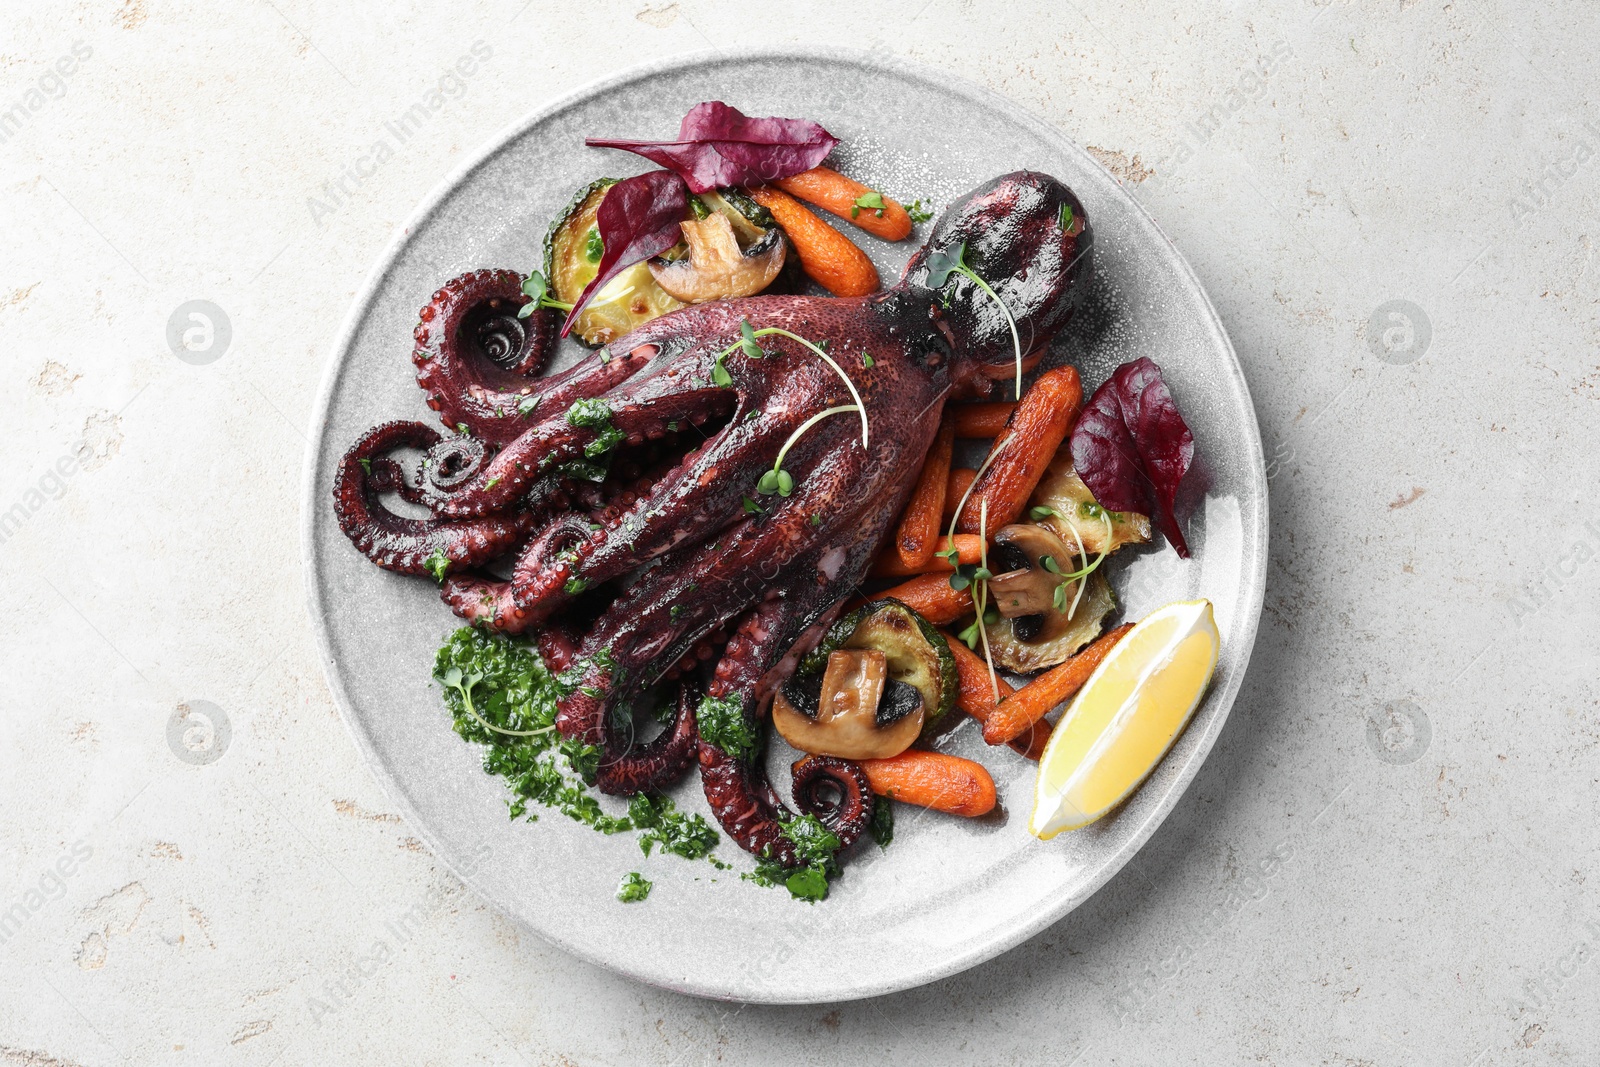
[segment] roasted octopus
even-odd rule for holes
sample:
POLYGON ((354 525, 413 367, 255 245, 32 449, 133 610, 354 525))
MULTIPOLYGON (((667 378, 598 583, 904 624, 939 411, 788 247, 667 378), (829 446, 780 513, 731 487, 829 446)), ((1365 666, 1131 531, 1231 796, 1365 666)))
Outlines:
MULTIPOLYGON (((479 270, 447 282, 421 311, 412 356, 428 405, 450 431, 447 435, 421 422, 389 422, 367 432, 342 458, 334 485, 336 519, 352 542, 379 566, 401 573, 442 575, 441 597, 464 620, 507 633, 533 635, 552 669, 566 671, 557 724, 561 734, 601 747, 598 787, 614 795, 661 789, 697 762, 709 804, 725 831, 744 849, 789 867, 798 861, 782 826, 792 815, 767 778, 759 756, 737 756, 698 736, 693 688, 708 671, 704 700, 737 700, 749 729, 760 730, 774 693, 855 592, 913 486, 948 399, 988 396, 993 381, 1015 374, 1011 326, 988 294, 961 273, 930 288, 930 257, 964 246, 964 263, 987 282, 1014 317, 1023 352, 1036 356, 1069 319, 1090 274, 1092 237, 1081 203, 1065 185, 1044 174, 1022 171, 997 178, 951 205, 892 289, 861 298, 767 295, 689 306, 660 317, 560 373, 541 376, 556 341, 558 321, 545 309, 521 318, 523 275, 507 270, 479 270), (819 421, 794 444, 783 461, 795 484, 789 496, 757 494, 756 486, 796 427, 821 410, 854 402, 842 378, 806 346, 780 336, 763 337, 757 359, 737 348, 744 320, 755 328, 780 327, 825 349, 852 380, 865 405, 866 427, 853 411, 819 421), (630 709, 653 685, 676 678, 680 686, 673 722, 647 744, 635 741, 630 709), (429 518, 404 517, 384 505, 385 494, 427 508, 429 518), (390 452, 423 451, 421 469, 410 475, 390 452)), ((848 761, 812 757, 797 768, 793 801, 849 844, 868 826, 874 800, 862 770, 848 761)))

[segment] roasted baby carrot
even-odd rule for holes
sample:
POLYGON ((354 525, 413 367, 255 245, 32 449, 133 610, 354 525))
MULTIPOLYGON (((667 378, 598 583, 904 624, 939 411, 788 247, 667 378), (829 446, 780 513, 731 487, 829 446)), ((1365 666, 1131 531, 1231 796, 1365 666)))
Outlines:
MULTIPOLYGON (((870 572, 872 577, 903 577, 919 573, 935 573, 947 575, 954 569, 945 557, 935 554, 921 570, 912 570, 905 567, 896 548, 890 545, 876 560, 870 572)), ((983 539, 975 535, 957 534, 954 539, 959 561, 964 564, 980 562, 983 539)), ((949 547, 945 536, 940 534, 935 545, 936 553, 949 547)))
POLYGON ((946 421, 942 421, 934 442, 928 453, 913 493, 901 517, 894 543, 902 564, 913 573, 925 571, 936 550, 935 543, 940 530, 955 434, 953 425, 946 421))
POLYGON ((947 417, 954 423, 955 437, 969 439, 997 437, 1001 434, 1017 405, 1009 401, 970 403, 952 405, 946 409, 947 417))
POLYGON ((955 516, 955 511, 967 489, 976 477, 976 470, 969 468, 955 468, 950 471, 944 503, 942 519, 946 523, 955 516))
POLYGON ((870 294, 878 288, 879 280, 876 269, 866 254, 843 234, 829 225, 791 196, 774 186, 748 188, 748 194, 771 213, 791 242, 805 273, 835 296, 850 297, 870 294))
POLYGON ((870 188, 828 167, 819 166, 788 178, 778 180, 773 183, 788 193, 835 215, 886 241, 900 241, 911 234, 912 222, 902 205, 870 188))
MULTIPOLYGON (((959 640, 947 634, 945 636, 956 665, 958 682, 957 706, 982 724, 995 709, 987 664, 959 640)), ((1040 720, 1031 736, 1026 733, 1007 743, 1017 752, 1036 762, 1050 733, 1050 723, 1040 720)), ((1002 700, 1015 691, 1004 678, 996 678, 1002 700)))
POLYGON ((984 738, 990 744, 1004 743, 1020 735, 1046 714, 1078 691, 1109 652, 1134 625, 1126 623, 1109 631, 1069 660, 1040 674, 1025 686, 1000 702, 989 714, 984 724, 984 738))
POLYGON ((936 626, 947 625, 975 611, 970 589, 956 590, 951 588, 946 574, 922 574, 877 595, 897 599, 936 626))
POLYGON ((997 799, 993 779, 981 764, 948 754, 912 749, 888 759, 865 759, 859 764, 869 780, 874 793, 910 804, 967 817, 981 816, 992 810, 997 799))
MULTIPOLYGON (((959 639, 945 634, 956 666, 958 681, 957 706, 982 722, 986 720, 996 707, 988 666, 983 659, 972 651, 959 639)), ((1002 702, 1013 693, 1014 689, 1005 679, 996 677, 1002 702)))
POLYGON ((1082 402, 1082 386, 1077 370, 1069 365, 1044 372, 1022 399, 1004 431, 993 443, 991 464, 977 481, 957 522, 957 532, 979 533, 981 506, 987 500, 987 533, 1017 521, 1052 457, 1073 426, 1082 402))

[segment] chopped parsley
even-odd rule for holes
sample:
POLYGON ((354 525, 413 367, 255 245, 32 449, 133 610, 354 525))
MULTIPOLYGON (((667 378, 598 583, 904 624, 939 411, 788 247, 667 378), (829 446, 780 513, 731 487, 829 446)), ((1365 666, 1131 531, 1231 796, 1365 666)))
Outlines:
POLYGON ((851 218, 854 219, 858 217, 862 209, 873 210, 878 218, 882 218, 885 212, 886 205, 882 196, 878 191, 871 190, 855 199, 851 208, 851 218))
MULTIPOLYGON (((601 459, 592 458, 571 460, 555 467, 557 473, 566 477, 598 483, 604 481, 609 471, 609 455, 601 459)), ((540 470, 544 469, 544 461, 542 461, 540 470)))
POLYGON ((894 813, 891 799, 886 796, 876 797, 869 830, 880 849, 887 849, 894 837, 894 813))
POLYGON ((587 579, 575 576, 567 580, 564 585, 564 591, 567 595, 574 596, 581 594, 589 588, 590 583, 587 579))
POLYGON ((570 406, 565 418, 569 424, 577 427, 601 429, 609 427, 612 414, 612 409, 605 401, 597 398, 589 398, 576 401, 570 406))
POLYGON ((744 714, 742 695, 731 694, 720 698, 704 697, 700 703, 696 715, 700 739, 714 746, 730 757, 737 759, 752 759, 759 753, 760 737, 757 729, 744 714))
POLYGON ((441 549, 436 549, 422 562, 424 566, 437 582, 443 583, 451 562, 441 549))
POLYGON ((658 844, 663 852, 693 860, 707 857, 720 841, 719 835, 701 815, 678 811, 672 798, 662 795, 637 794, 630 800, 628 818, 634 828, 640 830, 639 845, 647 857, 658 844))
POLYGON ((591 226, 586 234, 584 252, 585 258, 592 263, 599 263, 604 253, 604 246, 602 238, 597 227, 591 226))
POLYGON ((903 205, 912 222, 916 224, 924 223, 933 219, 933 213, 931 209, 931 204, 925 206, 922 200, 918 198, 910 203, 903 205))
POLYGON ((529 804, 553 808, 605 835, 638 829, 641 849, 648 857, 655 848, 688 859, 706 858, 719 867, 725 866, 710 853, 720 840, 716 830, 701 816, 678 811, 669 797, 634 796, 625 815, 608 815, 588 787, 595 781, 601 749, 564 738, 554 729, 558 699, 592 668, 615 669, 608 653, 577 661, 560 679, 553 677, 532 648, 519 639, 464 626, 451 635, 436 655, 433 677, 443 686, 445 703, 460 737, 485 746, 482 763, 485 772, 503 777, 513 795, 508 804, 510 817, 536 819, 529 804))
POLYGON ((783 820, 781 834, 793 845, 798 865, 794 867, 786 867, 769 857, 761 857, 754 872, 742 875, 746 879, 765 886, 785 885, 792 897, 813 903, 826 898, 830 879, 840 872, 835 856, 841 847, 841 841, 814 816, 808 814, 783 820))
POLYGON ((542 398, 540 395, 530 395, 524 397, 519 403, 517 408, 518 414, 524 417, 531 416, 538 407, 542 398))
POLYGON ((586 458, 594 459, 609 452, 612 448, 626 440, 626 434, 620 429, 608 426, 598 434, 596 438, 585 445, 583 451, 586 458))
POLYGON ((583 454, 587 459, 592 460, 604 455, 617 445, 626 440, 626 433, 612 425, 612 409, 605 401, 595 398, 575 401, 567 411, 566 418, 569 425, 596 431, 595 438, 584 445, 583 454))
POLYGON ((630 872, 619 881, 616 893, 616 900, 626 903, 637 902, 645 900, 653 887, 653 883, 643 877, 637 872, 630 872))

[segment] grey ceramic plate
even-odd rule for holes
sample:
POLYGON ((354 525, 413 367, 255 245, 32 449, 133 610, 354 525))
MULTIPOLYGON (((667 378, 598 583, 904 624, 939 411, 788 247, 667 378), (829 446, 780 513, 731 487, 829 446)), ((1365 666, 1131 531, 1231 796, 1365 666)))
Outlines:
MULTIPOLYGON (((1048 125, 988 92, 909 66, 854 52, 785 52, 677 57, 591 86, 521 122, 453 176, 418 210, 373 271, 332 354, 307 473, 303 533, 310 607, 332 691, 360 748, 408 822, 464 882, 515 920, 576 955, 648 982, 702 996, 760 1002, 817 1002, 858 998, 916 986, 962 970, 1018 944, 1066 915, 1112 876, 1154 831, 1192 779, 1225 721, 1253 644, 1262 596, 1268 519, 1259 434, 1243 376, 1217 315, 1188 267, 1147 214, 1092 158, 1048 125), (435 649, 456 624, 429 582, 390 575, 371 565, 344 540, 330 511, 331 476, 339 456, 363 430, 393 417, 429 419, 407 357, 418 309, 446 278, 479 267, 531 268, 550 217, 582 182, 647 166, 632 155, 583 148, 585 134, 643 138, 672 132, 689 106, 706 99, 723 99, 750 113, 802 116, 819 120, 843 142, 835 158, 852 176, 901 198, 923 197, 939 207, 983 180, 1023 166, 1052 173, 1078 192, 1095 227, 1098 278, 1085 311, 1051 356, 1077 361, 1092 388, 1118 363, 1145 354, 1158 360, 1196 435, 1198 459, 1186 501, 1193 558, 1181 562, 1166 545, 1115 560, 1115 585, 1129 619, 1179 598, 1210 597, 1223 635, 1221 660, 1211 692, 1173 751, 1123 809, 1095 826, 1043 844, 1026 834, 1034 768, 1004 750, 988 750, 969 721, 943 742, 952 751, 983 760, 994 771, 1003 809, 976 822, 902 809, 896 841, 886 854, 864 842, 825 903, 812 907, 738 878, 751 862, 726 840, 719 850, 734 870, 641 853, 631 833, 606 838, 553 813, 533 823, 508 820, 502 783, 480 771, 478 750, 455 737, 429 674, 435 649), (623 906, 612 897, 620 876, 635 869, 656 883, 647 902, 623 906)), ((894 278, 913 246, 871 243, 884 276, 894 278)), ((693 775, 673 791, 681 806, 707 812, 693 775)))

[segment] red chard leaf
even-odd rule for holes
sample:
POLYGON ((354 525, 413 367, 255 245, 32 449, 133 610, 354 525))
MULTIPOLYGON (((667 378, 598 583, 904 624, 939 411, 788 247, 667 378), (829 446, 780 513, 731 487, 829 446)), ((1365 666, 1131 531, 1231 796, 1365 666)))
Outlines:
POLYGON ((588 138, 587 146, 617 148, 638 154, 681 175, 693 192, 702 193, 718 187, 758 185, 804 172, 820 164, 839 141, 818 124, 809 120, 770 117, 751 118, 720 101, 698 103, 682 120, 677 141, 652 141, 588 138))
POLYGON ((1131 511, 1151 516, 1179 554, 1186 559, 1190 554, 1173 509, 1178 488, 1193 459, 1193 438, 1154 362, 1142 357, 1119 367, 1094 393, 1071 434, 1070 447, 1074 468, 1102 507, 1114 511, 1131 511))
POLYGON ((674 172, 657 170, 622 180, 609 187, 597 210, 596 221, 603 248, 597 274, 575 302, 562 327, 561 337, 568 336, 580 312, 594 295, 621 270, 668 250, 681 239, 681 223, 688 213, 688 200, 683 180, 674 172))

